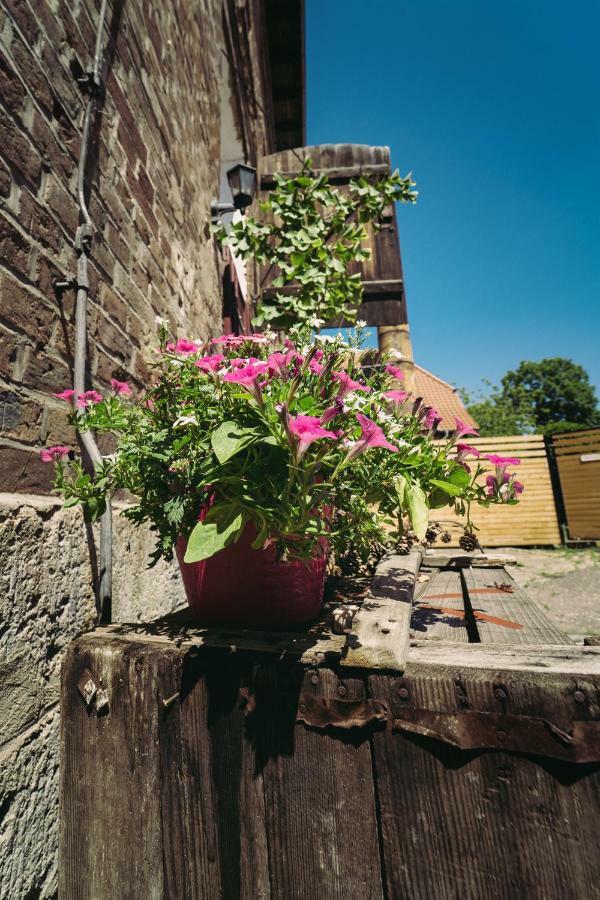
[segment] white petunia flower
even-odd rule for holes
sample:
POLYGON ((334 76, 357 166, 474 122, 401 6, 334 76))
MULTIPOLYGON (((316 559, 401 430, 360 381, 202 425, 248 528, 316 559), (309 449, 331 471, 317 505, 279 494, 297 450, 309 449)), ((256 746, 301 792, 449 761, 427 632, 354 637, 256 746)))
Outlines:
POLYGON ((173 424, 173 427, 182 427, 188 425, 199 425, 196 416, 192 415, 182 415, 177 418, 173 424))
POLYGON ((356 323, 356 328, 361 329, 366 328, 368 323, 364 320, 357 320, 356 323))
POLYGON ((168 328, 169 326, 169 322, 165 319, 158 315, 156 315, 155 318, 155 322, 158 327, 163 327, 168 328))

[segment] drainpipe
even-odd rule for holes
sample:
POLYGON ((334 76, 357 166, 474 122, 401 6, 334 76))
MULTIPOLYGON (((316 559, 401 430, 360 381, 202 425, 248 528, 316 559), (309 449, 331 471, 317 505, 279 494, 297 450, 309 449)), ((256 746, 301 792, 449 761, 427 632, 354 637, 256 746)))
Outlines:
MULTIPOLYGON (((92 71, 79 81, 88 96, 84 116, 80 157, 78 168, 78 199, 80 211, 80 222, 74 244, 78 259, 77 264, 74 363, 74 391, 82 394, 86 389, 87 347, 87 309, 89 290, 88 263, 91 251, 91 242, 95 229, 89 213, 85 197, 85 176, 89 147, 91 125, 96 107, 96 101, 102 89, 101 73, 102 55, 102 38, 107 7, 107 0, 103 0, 100 11, 96 37, 95 51, 92 71)), ((97 603, 99 623, 111 622, 112 604, 112 515, 110 498, 107 498, 107 509, 100 519, 99 565, 97 591, 97 603)), ((81 441, 96 471, 101 464, 102 458, 92 431, 81 432, 81 441)))

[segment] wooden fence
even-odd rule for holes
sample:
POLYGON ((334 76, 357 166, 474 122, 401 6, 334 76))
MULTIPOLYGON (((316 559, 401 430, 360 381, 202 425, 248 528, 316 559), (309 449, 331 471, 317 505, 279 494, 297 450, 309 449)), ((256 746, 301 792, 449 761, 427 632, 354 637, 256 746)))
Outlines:
POLYGON ((600 428, 586 431, 554 435, 550 451, 554 456, 559 475, 568 540, 600 540, 600 428))
MULTIPOLYGON (((486 438, 469 439, 469 443, 483 454, 492 453, 521 458, 521 464, 517 467, 508 467, 512 471, 516 471, 518 478, 526 487, 517 506, 493 505, 487 508, 475 504, 471 510, 472 520, 478 528, 478 538, 484 547, 513 546, 556 545, 562 543, 549 464, 543 435, 521 435, 486 438)), ((455 545, 461 531, 457 518, 455 526, 449 528, 455 545)), ((445 519, 444 510, 433 512, 432 518, 441 521, 445 519)))

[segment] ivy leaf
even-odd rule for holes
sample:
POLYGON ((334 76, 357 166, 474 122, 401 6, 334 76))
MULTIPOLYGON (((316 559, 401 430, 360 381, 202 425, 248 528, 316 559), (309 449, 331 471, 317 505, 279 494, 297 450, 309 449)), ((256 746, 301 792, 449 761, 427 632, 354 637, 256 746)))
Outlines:
POLYGON ((226 421, 219 426, 211 435, 211 445, 219 463, 224 464, 240 451, 258 439, 257 433, 253 429, 241 428, 234 421, 226 421))
MULTIPOLYGON (((236 540, 239 536, 244 526, 244 518, 241 512, 231 518, 219 521, 199 521, 191 532, 183 562, 190 563, 199 562, 212 556, 236 540)), ((217 511, 214 506, 211 511, 215 516, 217 511)))
POLYGON ((424 540, 428 522, 428 508, 425 494, 420 486, 417 483, 408 485, 405 492, 412 528, 419 540, 424 540))

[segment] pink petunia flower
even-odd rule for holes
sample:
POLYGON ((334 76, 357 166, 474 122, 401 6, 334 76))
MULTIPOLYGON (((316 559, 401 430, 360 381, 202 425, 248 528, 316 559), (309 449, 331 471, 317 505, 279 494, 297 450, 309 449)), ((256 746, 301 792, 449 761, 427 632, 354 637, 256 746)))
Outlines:
POLYGON ((97 391, 93 390, 91 390, 77 394, 76 406, 81 409, 100 403, 103 399, 102 395, 97 391))
POLYGON ((503 502, 507 502, 514 499, 518 496, 523 493, 524 487, 521 483, 517 481, 515 473, 511 473, 507 472, 502 469, 497 469, 495 475, 491 474, 486 477, 486 482, 487 496, 491 498, 496 498, 503 502))
POLYGON ((259 380, 259 376, 267 373, 269 368, 268 363, 259 361, 251 363, 245 366, 237 368, 223 376, 223 380, 230 383, 236 383, 242 386, 256 399, 259 404, 262 404, 262 390, 259 380))
POLYGON ((323 428, 318 417, 303 415, 298 415, 294 417, 289 416, 287 424, 289 431, 297 441, 296 454, 296 459, 300 460, 310 445, 315 441, 323 438, 337 440, 339 435, 323 428))
POLYGON ((480 458, 480 452, 475 448, 467 444, 459 443, 456 446, 457 451, 456 462, 460 464, 466 471, 470 473, 471 469, 466 460, 466 456, 472 455, 476 458, 480 458))
POLYGON ((166 348, 168 351, 187 356, 196 353, 199 349, 199 344, 189 340, 181 338, 174 342, 167 343, 166 348))
POLYGON ((314 358, 310 360, 309 365, 309 369, 312 374, 319 376, 324 372, 324 368, 316 358, 316 353, 314 358))
POLYGON ((479 432, 471 426, 464 422, 459 418, 455 416, 455 429, 450 439, 454 441, 466 435, 478 436, 479 432))
POLYGON ((65 401, 70 401, 76 396, 76 391, 72 389, 66 389, 59 393, 53 393, 52 396, 58 399, 65 401))
POLYGON ((368 449, 380 447, 387 449, 392 452, 398 452, 398 447, 392 444, 387 440, 383 431, 375 422, 362 414, 357 413, 357 419, 361 427, 361 434, 358 440, 351 444, 348 454, 345 461, 346 463, 355 458, 368 449))
POLYGON ((423 420, 423 425, 427 430, 431 430, 435 431, 440 422, 442 418, 439 412, 432 406, 427 412, 423 420))
POLYGON ((399 414, 409 397, 409 393, 402 390, 390 390, 382 394, 395 414, 399 414))
POLYGON ((467 455, 471 455, 476 458, 480 458, 480 453, 478 449, 470 445, 463 443, 458 443, 456 446, 457 454, 457 458, 462 455, 463 457, 467 455))
POLYGON ((111 378, 111 385, 116 394, 122 396, 128 396, 132 393, 130 385, 126 382, 120 381, 115 378, 111 378))
POLYGON ((294 350, 291 350, 286 353, 279 351, 270 354, 267 360, 270 374, 286 381, 290 376, 289 367, 292 363, 303 358, 294 350))
POLYGON ((404 374, 402 370, 394 365, 389 364, 385 366, 385 371, 389 374, 396 380, 404 380, 404 374))
POLYGON ((61 461, 71 453, 71 450, 68 446, 57 445, 41 449, 39 456, 42 462, 56 462, 61 461))
POLYGON ((521 461, 520 458, 512 457, 505 457, 495 454, 487 454, 483 457, 491 462, 495 466, 497 470, 500 469, 504 471, 508 465, 520 465, 521 461))
POLYGON ((320 418, 321 425, 324 425, 342 413, 346 411, 346 408, 342 400, 338 397, 336 397, 331 406, 325 409, 320 418))
POLYGON ((370 392, 372 388, 352 379, 346 371, 334 372, 332 376, 339 383, 338 398, 343 399, 350 393, 356 391, 370 392))
POLYGON ((204 356, 195 361, 194 365, 205 372, 216 372, 225 359, 224 354, 213 354, 204 356))
POLYGON ((235 335, 230 333, 216 338, 211 339, 211 344, 223 344, 226 349, 231 349, 239 347, 246 343, 265 344, 269 342, 269 338, 265 335, 257 333, 246 335, 235 335))

